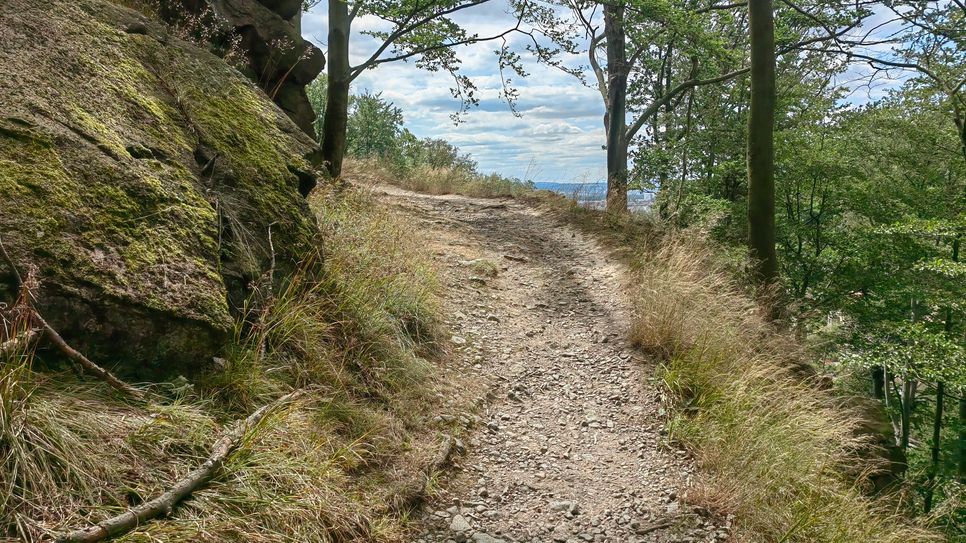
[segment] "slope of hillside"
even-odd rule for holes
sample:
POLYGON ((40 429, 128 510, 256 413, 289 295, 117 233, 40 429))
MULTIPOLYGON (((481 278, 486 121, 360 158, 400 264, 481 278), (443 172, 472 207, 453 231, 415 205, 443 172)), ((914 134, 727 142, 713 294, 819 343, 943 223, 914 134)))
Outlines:
POLYGON ((419 166, 405 179, 384 179, 388 170, 358 163, 337 183, 317 173, 318 148, 262 90, 218 56, 173 36, 169 28, 107 0, 7 1, 0 20, 0 309, 0 537, 11 541, 244 542, 595 542, 748 541, 897 543, 938 539, 903 518, 901 496, 872 496, 874 437, 859 414, 813 377, 807 349, 758 314, 759 309, 701 241, 686 234, 657 235, 628 214, 604 214, 532 192, 531 184, 463 169, 419 166), (399 183, 436 195, 362 186, 373 180, 399 183))

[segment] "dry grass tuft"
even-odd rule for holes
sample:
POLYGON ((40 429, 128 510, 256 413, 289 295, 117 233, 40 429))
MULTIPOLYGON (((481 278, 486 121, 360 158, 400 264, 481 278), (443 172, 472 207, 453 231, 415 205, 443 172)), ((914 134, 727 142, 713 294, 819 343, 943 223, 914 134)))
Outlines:
POLYGON ((318 392, 269 417, 230 460, 222 477, 178 507, 170 518, 147 524, 118 539, 129 542, 359 542, 404 541, 405 512, 394 509, 398 492, 418 484, 441 430, 433 420, 442 402, 435 362, 442 360, 436 297, 437 282, 414 228, 363 192, 349 189, 340 193, 319 192, 311 200, 324 234, 317 256, 304 263, 299 272, 255 312, 253 322, 238 325, 234 342, 224 353, 224 367, 193 383, 181 378, 154 388, 168 399, 146 407, 125 403, 99 383, 90 384, 71 374, 39 372, 30 353, 15 353, 0 362, 0 452, 5 466, 0 472, 0 536, 35 542, 113 515, 158 494, 205 458, 223 426, 293 388, 310 387, 318 392))
POLYGON ((630 338, 642 348, 659 356, 664 362, 663 377, 679 408, 671 423, 672 436, 693 449, 706 480, 689 496, 723 513, 734 514, 738 540, 796 542, 908 542, 938 540, 934 535, 911 527, 883 501, 867 497, 854 476, 864 442, 856 437, 857 415, 838 405, 830 392, 813 385, 800 370, 807 355, 794 340, 778 332, 760 316, 756 305, 712 256, 712 252, 699 238, 682 234, 668 237, 656 251, 645 253, 636 264, 637 291, 635 305, 637 313, 630 338))
POLYGON ((370 159, 353 159, 345 161, 343 177, 357 182, 390 184, 412 191, 438 195, 453 194, 482 198, 521 197, 534 191, 532 184, 522 181, 507 178, 494 174, 485 175, 461 169, 445 167, 435 168, 423 165, 416 167, 410 171, 396 172, 378 160, 370 159))
POLYGON ((530 204, 538 207, 559 220, 575 226, 605 242, 610 249, 626 262, 631 263, 640 253, 656 249, 666 228, 656 217, 647 213, 610 213, 599 209, 589 208, 582 205, 575 199, 551 191, 539 190, 528 194, 525 198, 530 204))

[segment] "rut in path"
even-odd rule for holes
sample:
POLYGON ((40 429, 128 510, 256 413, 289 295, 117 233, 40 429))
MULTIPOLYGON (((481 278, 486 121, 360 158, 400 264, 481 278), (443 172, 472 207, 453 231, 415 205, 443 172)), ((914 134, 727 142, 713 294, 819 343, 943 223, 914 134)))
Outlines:
POLYGON ((622 267, 589 237, 517 201, 421 195, 383 186, 387 201, 415 219, 432 243, 446 287, 446 310, 465 369, 487 380, 491 398, 480 414, 483 420, 467 437, 466 453, 425 509, 414 542, 651 542, 720 541, 727 538, 727 530, 679 501, 679 496, 688 485, 694 468, 685 452, 668 444, 659 389, 653 380, 654 366, 623 342, 629 318, 622 267), (497 276, 488 276, 479 258, 497 265, 497 276))

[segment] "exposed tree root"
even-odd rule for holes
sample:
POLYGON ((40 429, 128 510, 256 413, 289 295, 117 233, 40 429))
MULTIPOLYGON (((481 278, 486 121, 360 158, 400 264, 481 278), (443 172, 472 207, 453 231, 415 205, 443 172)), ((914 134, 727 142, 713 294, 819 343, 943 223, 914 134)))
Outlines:
POLYGON ((421 476, 405 485, 396 492, 387 507, 387 511, 396 513, 409 510, 418 506, 426 495, 428 486, 435 473, 446 468, 455 454, 464 452, 462 443, 451 436, 445 434, 433 459, 423 468, 421 476))
POLYGON ((201 489, 216 476, 231 453, 239 447, 247 433, 259 424, 274 409, 303 395, 304 391, 300 390, 286 395, 258 409, 242 421, 236 422, 230 430, 213 445, 211 453, 205 462, 178 481, 169 489, 157 497, 133 508, 123 514, 107 519, 89 527, 73 531, 56 538, 57 543, 95 543, 122 535, 144 523, 155 518, 168 516, 176 505, 195 491, 201 489))
POLYGON ((639 527, 635 532, 639 535, 645 535, 660 530, 669 528, 675 525, 677 519, 671 518, 660 520, 646 526, 639 527))

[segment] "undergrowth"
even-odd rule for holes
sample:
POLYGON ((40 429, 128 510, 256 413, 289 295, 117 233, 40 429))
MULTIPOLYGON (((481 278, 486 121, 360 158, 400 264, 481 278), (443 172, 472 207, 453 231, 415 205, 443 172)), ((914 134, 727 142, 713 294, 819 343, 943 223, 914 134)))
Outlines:
POLYGON ((914 526, 902 512, 901 494, 870 497, 868 480, 883 466, 868 454, 875 446, 858 430, 867 422, 860 412, 845 406, 848 402, 823 385, 809 364, 810 352, 793 337, 778 330, 763 317, 745 285, 739 281, 734 257, 709 245, 701 232, 676 232, 649 213, 611 214, 579 206, 575 201, 554 194, 536 193, 531 200, 561 220, 593 234, 607 244, 632 269, 634 316, 630 332, 631 342, 661 361, 660 374, 673 402, 670 436, 691 450, 700 468, 700 482, 689 490, 687 499, 733 520, 735 541, 823 543, 906 543, 942 540, 935 533, 914 526))
POLYGON ((898 512, 895 495, 874 499, 865 494, 864 476, 879 468, 862 455, 869 445, 856 430, 863 421, 808 375, 808 353, 794 339, 774 329, 708 246, 697 237, 679 234, 666 236, 657 250, 644 252, 634 264, 637 289, 634 297, 636 316, 630 333, 633 343, 664 361, 663 378, 678 407, 671 423, 671 435, 692 449, 704 475, 704 484, 692 490, 690 498, 722 513, 734 515, 738 541, 825 542, 909 542, 938 540, 933 534, 912 527, 898 512))
POLYGON ((340 193, 318 191, 311 201, 323 233, 317 254, 307 260, 278 292, 261 292, 247 323, 238 324, 235 339, 215 369, 193 382, 183 378, 153 387, 163 399, 145 407, 124 402, 104 386, 70 374, 42 371, 31 352, 12 353, 0 362, 0 492, 0 537, 34 542, 106 518, 157 495, 203 461, 224 426, 293 388, 311 388, 313 394, 271 415, 230 459, 221 477, 178 507, 170 518, 146 524, 118 540, 130 542, 250 542, 403 541, 405 512, 400 495, 423 483, 423 471, 439 442, 433 420, 441 400, 434 364, 442 359, 433 270, 413 227, 363 192, 348 189, 340 193))
POLYGON ((426 165, 420 165, 405 171, 400 171, 396 168, 387 167, 383 162, 371 159, 347 159, 344 165, 343 176, 354 181, 388 183, 412 191, 436 195, 455 194, 482 198, 519 197, 533 192, 534 188, 532 183, 515 179, 507 178, 497 174, 483 174, 454 167, 433 167, 426 165))

